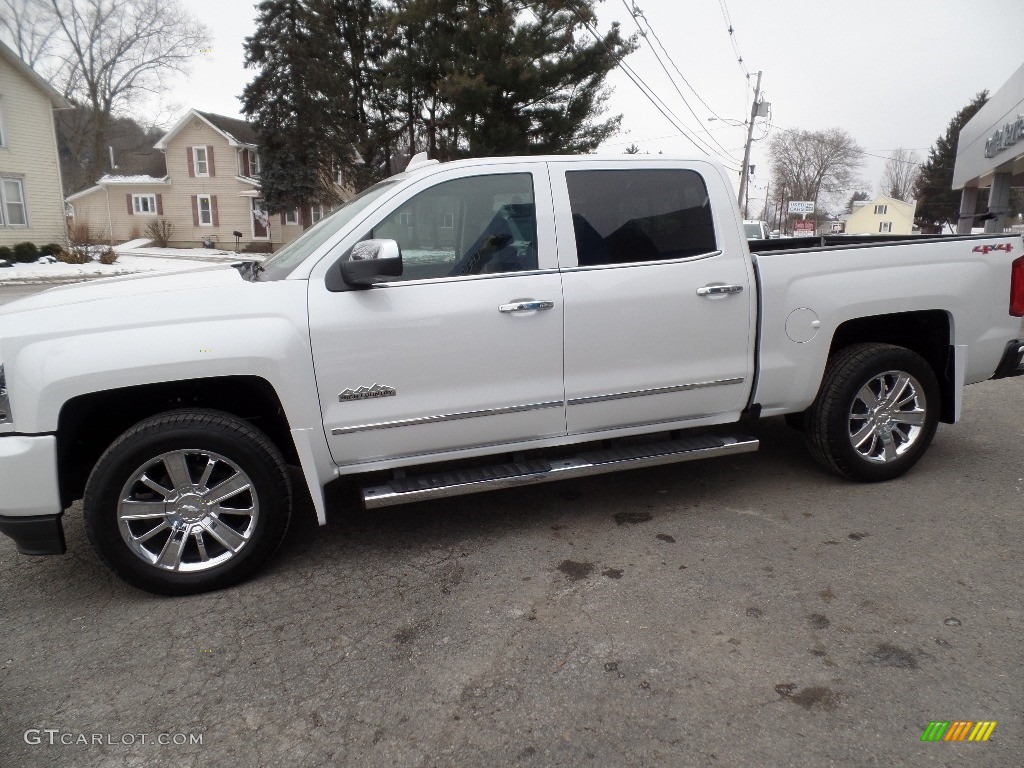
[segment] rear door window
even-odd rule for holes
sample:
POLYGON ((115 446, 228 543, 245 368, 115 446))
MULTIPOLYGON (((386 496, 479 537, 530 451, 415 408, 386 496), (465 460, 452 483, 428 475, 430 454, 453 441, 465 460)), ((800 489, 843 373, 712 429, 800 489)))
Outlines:
POLYGON ((641 169, 637 170, 592 170, 568 171, 566 175, 579 267, 599 266, 679 259, 716 251, 716 241, 707 188, 702 177, 690 169, 641 169))

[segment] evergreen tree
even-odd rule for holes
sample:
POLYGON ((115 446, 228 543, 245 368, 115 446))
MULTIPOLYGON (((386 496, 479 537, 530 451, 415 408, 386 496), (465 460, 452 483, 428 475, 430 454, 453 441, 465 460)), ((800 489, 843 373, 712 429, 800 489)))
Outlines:
POLYGON ((988 100, 988 90, 979 93, 951 119, 944 135, 940 136, 929 151, 929 157, 922 167, 914 187, 914 195, 917 201, 915 220, 922 227, 932 227, 936 224, 951 223, 958 221, 961 193, 952 189, 953 174, 958 138, 962 128, 988 100))

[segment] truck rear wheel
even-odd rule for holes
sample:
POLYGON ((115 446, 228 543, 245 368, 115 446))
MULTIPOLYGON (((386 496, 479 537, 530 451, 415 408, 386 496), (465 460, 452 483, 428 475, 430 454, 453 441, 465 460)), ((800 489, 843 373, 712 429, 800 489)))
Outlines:
POLYGON ((210 410, 191 409, 174 411, 145 419, 121 435, 99 459, 87 483, 83 503, 86 532, 98 556, 124 580, 141 589, 158 594, 175 595, 192 594, 226 587, 245 579, 271 557, 283 539, 290 519, 291 487, 285 464, 279 451, 262 432, 228 414, 210 410))
POLYGON ((905 348, 887 344, 863 343, 844 348, 830 359, 817 397, 808 412, 806 436, 811 453, 826 468, 851 479, 867 482, 885 481, 904 474, 921 458, 934 436, 938 422, 939 386, 931 366, 919 355, 905 348))

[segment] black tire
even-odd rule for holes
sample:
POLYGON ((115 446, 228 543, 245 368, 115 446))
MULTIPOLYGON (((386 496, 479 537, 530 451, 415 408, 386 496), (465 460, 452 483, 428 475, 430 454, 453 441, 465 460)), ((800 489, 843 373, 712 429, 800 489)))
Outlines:
POLYGON ((905 348, 888 344, 860 343, 842 349, 829 360, 818 395, 808 412, 806 436, 810 451, 816 460, 830 470, 851 479, 864 482, 878 482, 898 477, 910 469, 924 454, 936 431, 940 406, 940 390, 934 371, 921 356, 905 348), (881 392, 884 385, 891 399, 875 402, 877 413, 872 413, 871 398, 881 392), (900 375, 908 377, 900 386, 900 375))
POLYGON ((145 419, 126 431, 104 452, 92 471, 83 498, 85 528, 91 544, 102 561, 128 583, 145 591, 166 595, 186 595, 224 588, 246 579, 272 556, 284 538, 290 519, 292 498, 290 479, 281 453, 261 431, 227 413, 203 409, 176 410, 145 419))

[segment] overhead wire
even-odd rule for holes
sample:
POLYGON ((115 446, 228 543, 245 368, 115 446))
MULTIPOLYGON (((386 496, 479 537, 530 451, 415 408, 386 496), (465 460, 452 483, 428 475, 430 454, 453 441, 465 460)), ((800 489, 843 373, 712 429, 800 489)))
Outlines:
MULTIPOLYGON (((644 95, 681 135, 702 152, 707 153, 708 148, 699 144, 686 128, 683 122, 640 76, 620 58, 615 63, 641 91, 644 95)), ((592 28, 577 6, 571 2, 564 4, 575 14, 581 24, 591 35, 601 45, 610 53, 612 53, 596 29, 592 28)), ((729 156, 723 157, 715 150, 710 153, 718 155, 724 165, 732 170, 738 170, 735 166, 736 161, 729 156)), ((540 21, 535 11, 531 8, 531 13, 540 21)))
MULTIPOLYGON (((717 118, 718 116, 699 95, 672 60, 665 49, 649 21, 634 1, 632 9, 627 0, 622 0, 624 6, 633 19, 641 35, 647 40, 648 33, 640 23, 640 17, 644 20, 650 33, 656 40, 675 70, 701 103, 717 118)), ((648 41, 650 48, 656 59, 682 101, 692 116, 700 123, 701 119, 690 105, 676 81, 663 60, 656 47, 648 41)), ((741 163, 740 159, 733 157, 729 151, 714 137, 709 135, 710 140, 730 159, 735 163, 741 163)), ((715 154, 722 155, 712 149, 715 154)), ((706 146, 711 147, 701 140, 706 146)))

